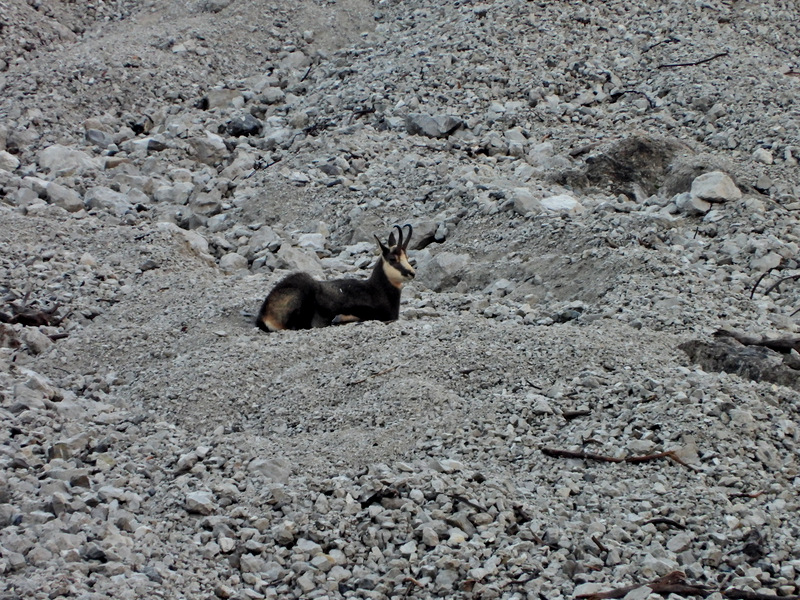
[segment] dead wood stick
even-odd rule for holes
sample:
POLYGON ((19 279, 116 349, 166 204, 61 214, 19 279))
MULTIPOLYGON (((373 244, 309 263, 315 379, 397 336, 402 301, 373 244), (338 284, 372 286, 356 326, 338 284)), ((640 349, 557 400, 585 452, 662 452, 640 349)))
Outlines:
POLYGON ((657 517, 644 522, 644 524, 655 524, 653 525, 662 524, 667 525, 667 526, 683 530, 687 527, 672 519, 664 517, 657 517))
POLYGON ((691 62, 662 64, 657 67, 658 69, 665 68, 669 68, 689 66, 694 66, 706 63, 718 58, 729 55, 728 51, 723 51, 725 52, 718 53, 710 57, 696 61, 691 62))
POLYGON ((730 588, 720 592, 724 595, 724 596, 733 600, 774 600, 778 599, 783 600, 800 600, 800 595, 784 596, 778 596, 774 595, 748 591, 735 588, 730 588))
POLYGON ((562 417, 567 420, 571 420, 579 417, 591 415, 591 411, 586 409, 578 409, 576 410, 568 410, 562 412, 562 417))
POLYGON ((663 458, 667 458, 683 466, 692 470, 698 469, 688 464, 678 457, 675 451, 667 451, 655 454, 636 456, 631 456, 623 458, 612 457, 579 451, 571 451, 549 448, 543 448, 542 451, 545 455, 558 458, 571 458, 586 459, 616 463, 624 462, 635 463, 647 462, 663 458))
POLYGON ((362 379, 350 382, 346 385, 355 385, 360 384, 366 382, 369 378, 379 376, 390 372, 402 366, 406 366, 403 364, 398 364, 383 370, 371 374, 362 379))
POLYGON ((591 538, 592 542, 598 547, 600 551, 604 552, 608 552, 608 548, 600 541, 596 535, 592 535, 591 538))
POLYGON ((633 590, 646 586, 651 588, 656 593, 678 593, 682 595, 695 595, 693 594, 687 594, 685 588, 690 588, 694 591, 699 592, 698 595, 708 596, 712 591, 698 586, 688 586, 685 582, 685 574, 679 571, 674 571, 649 583, 643 584, 636 584, 618 588, 605 592, 586 594, 576 596, 577 599, 592 600, 601 600, 622 598, 633 590), (683 589, 684 594, 677 590, 679 587, 683 589))
POLYGON ((643 54, 663 44, 670 43, 678 42, 679 39, 671 36, 667 38, 653 44, 643 50, 643 54))
POLYGON ((549 448, 543 448, 542 451, 545 455, 557 458, 567 458, 588 459, 616 463, 623 462, 625 459, 594 454, 581 451, 572 451, 549 448))
POLYGON ((771 286, 765 290, 764 295, 768 295, 772 291, 779 288, 780 284, 790 280, 795 280, 800 279, 800 274, 790 276, 780 279, 771 286))
POLYGON ((739 492, 730 494, 728 498, 757 498, 764 494, 763 490, 752 492, 739 492))
POLYGON ((753 286, 753 287, 750 294, 750 297, 751 301, 754 297, 754 294, 761 282, 772 270, 772 268, 771 268, 766 271, 762 273, 753 286))

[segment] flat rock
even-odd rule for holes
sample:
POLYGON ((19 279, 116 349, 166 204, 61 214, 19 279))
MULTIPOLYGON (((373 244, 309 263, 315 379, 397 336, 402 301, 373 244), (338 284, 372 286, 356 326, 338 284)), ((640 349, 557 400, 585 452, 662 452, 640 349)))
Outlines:
POLYGON ((582 211, 583 207, 577 199, 567 194, 562 194, 543 198, 540 202, 542 207, 547 210, 557 212, 566 212, 573 213, 582 211))
POLYGON ((51 174, 57 176, 62 176, 79 174, 85 171, 94 169, 100 170, 101 166, 100 161, 79 150, 58 144, 46 148, 39 153, 38 158, 39 166, 51 174))

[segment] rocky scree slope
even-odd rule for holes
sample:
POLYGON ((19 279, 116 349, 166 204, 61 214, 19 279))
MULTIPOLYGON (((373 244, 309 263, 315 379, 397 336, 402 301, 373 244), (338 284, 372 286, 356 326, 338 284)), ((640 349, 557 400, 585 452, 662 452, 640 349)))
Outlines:
POLYGON ((305 2, 291 10, 263 2, 96 3, 91 12, 72 4, 4 2, 0 83, 0 240, 4 323, 0 324, 2 410, 0 552, 4 597, 415 597, 558 598, 598 592, 682 571, 692 583, 786 595, 798 594, 798 396, 792 377, 770 382, 769 373, 794 368, 796 357, 711 336, 720 329, 778 338, 797 334, 798 286, 774 282, 798 273, 797 8, 781 2, 633 7, 625 3, 426 3, 305 2), (252 314, 273 282, 297 267, 318 274, 364 276, 374 259, 372 236, 396 222, 413 222, 419 279, 405 290, 401 321, 265 336, 252 327, 252 314), (617 459, 668 452, 676 459, 611 463, 552 456, 545 449, 584 451, 617 459))

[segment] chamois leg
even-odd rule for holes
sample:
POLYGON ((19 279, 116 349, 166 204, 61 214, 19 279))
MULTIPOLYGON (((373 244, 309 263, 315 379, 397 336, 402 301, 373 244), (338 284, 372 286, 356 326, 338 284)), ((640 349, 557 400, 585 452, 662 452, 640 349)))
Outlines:
POLYGON ((338 325, 356 322, 360 322, 362 320, 358 317, 353 315, 340 314, 335 316, 331 322, 332 325, 338 325))

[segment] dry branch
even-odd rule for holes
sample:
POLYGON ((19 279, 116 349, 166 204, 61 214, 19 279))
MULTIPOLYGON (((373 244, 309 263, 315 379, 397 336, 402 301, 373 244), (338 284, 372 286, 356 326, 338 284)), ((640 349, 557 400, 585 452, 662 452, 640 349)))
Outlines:
POLYGON ((699 596, 704 598, 717 591, 727 598, 734 600, 785 600, 800 600, 800 596, 779 596, 733 588, 717 590, 704 585, 687 583, 685 573, 678 571, 674 571, 647 584, 637 584, 613 589, 606 592, 578 595, 576 599, 587 600, 601 600, 622 598, 630 592, 641 587, 648 587, 655 593, 665 596, 673 594, 685 597, 699 596))
POLYGON ((607 592, 579 595, 575 598, 589 600, 600 600, 622 598, 631 591, 645 586, 651 588, 653 592, 663 595, 667 595, 673 593, 684 596, 693 596, 697 595, 704 597, 709 595, 714 591, 704 586, 687 585, 683 572, 675 571, 646 584, 636 584, 614 589, 607 592))
POLYGON ((718 58, 729 55, 727 51, 723 51, 725 52, 718 53, 710 57, 696 61, 681 63, 660 64, 657 68, 668 68, 690 66, 694 66, 706 63, 718 58))
POLYGON ((664 517, 657 517, 644 522, 644 524, 655 524, 653 525, 662 524, 667 525, 667 526, 683 530, 687 527, 674 520, 664 517))
POLYGON ((619 463, 623 462, 636 463, 647 462, 664 458, 667 458, 685 467, 696 471, 697 468, 690 465, 685 462, 677 456, 676 452, 672 450, 654 454, 637 456, 632 456, 621 458, 595 454, 581 451, 572 451, 549 448, 543 448, 542 451, 545 455, 558 458, 571 458, 595 460, 605 462, 619 463))
POLYGON ((394 366, 387 368, 378 372, 373 373, 359 380, 353 381, 348 383, 347 385, 355 385, 360 384, 366 382, 369 378, 379 376, 390 372, 404 365, 399 364, 394 366))
POLYGON ((765 290, 764 295, 769 295, 770 292, 777 289, 779 292, 779 285, 787 281, 800 279, 800 274, 795 274, 797 275, 788 276, 781 279, 776 282, 771 286, 765 290))
POLYGON ((772 270, 772 268, 770 268, 759 276, 759 277, 753 286, 753 287, 750 294, 750 299, 754 299, 754 294, 761 282, 772 270))

